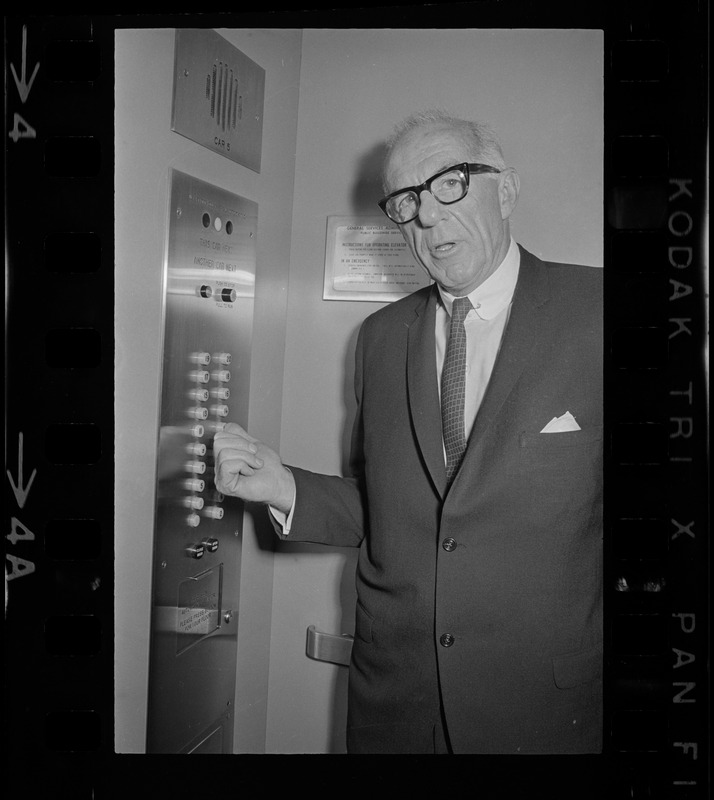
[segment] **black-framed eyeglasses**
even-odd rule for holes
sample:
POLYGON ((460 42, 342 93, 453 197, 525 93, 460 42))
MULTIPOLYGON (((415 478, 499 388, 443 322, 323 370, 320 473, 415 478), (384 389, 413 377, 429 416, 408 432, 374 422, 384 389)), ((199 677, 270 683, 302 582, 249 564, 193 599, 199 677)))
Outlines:
POLYGON ((418 186, 405 187, 387 195, 378 204, 387 216, 393 221, 399 224, 404 224, 416 218, 421 204, 420 196, 423 191, 429 191, 441 204, 448 205, 463 199, 468 192, 470 179, 470 174, 487 173, 499 173, 503 171, 485 164, 464 162, 447 168, 437 173, 418 186))

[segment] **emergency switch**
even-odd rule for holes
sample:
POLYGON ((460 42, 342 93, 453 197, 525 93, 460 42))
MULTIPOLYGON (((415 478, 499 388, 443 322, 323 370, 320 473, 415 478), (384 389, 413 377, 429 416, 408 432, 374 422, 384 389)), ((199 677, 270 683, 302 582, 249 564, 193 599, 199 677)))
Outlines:
POLYGON ((198 559, 203 557, 205 550, 204 546, 201 544, 193 544, 186 547, 185 551, 187 555, 193 558, 198 559))

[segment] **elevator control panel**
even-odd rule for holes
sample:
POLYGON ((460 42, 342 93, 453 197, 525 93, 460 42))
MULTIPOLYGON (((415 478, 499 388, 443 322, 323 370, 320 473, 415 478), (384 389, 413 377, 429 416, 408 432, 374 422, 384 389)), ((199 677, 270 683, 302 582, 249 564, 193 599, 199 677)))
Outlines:
POLYGON ((210 742, 210 752, 232 752, 232 705, 234 697, 243 504, 216 491, 214 480, 213 437, 230 420, 247 425, 257 223, 256 203, 181 172, 172 169, 163 282, 163 331, 154 538, 151 645, 147 737, 147 752, 207 752, 200 743, 210 742))

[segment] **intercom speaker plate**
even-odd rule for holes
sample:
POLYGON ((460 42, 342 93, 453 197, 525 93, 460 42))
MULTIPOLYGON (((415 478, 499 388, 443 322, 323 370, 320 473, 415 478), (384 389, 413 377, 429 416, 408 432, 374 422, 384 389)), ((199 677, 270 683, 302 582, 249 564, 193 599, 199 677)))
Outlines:
POLYGON ((176 33, 172 114, 171 129, 195 142, 259 173, 261 164, 265 70, 213 30, 195 29, 178 29, 176 33))

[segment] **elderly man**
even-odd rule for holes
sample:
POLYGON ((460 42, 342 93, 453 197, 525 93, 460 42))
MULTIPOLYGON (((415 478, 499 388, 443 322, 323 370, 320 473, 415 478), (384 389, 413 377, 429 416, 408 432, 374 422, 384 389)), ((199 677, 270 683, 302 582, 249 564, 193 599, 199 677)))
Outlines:
POLYGON ((363 324, 357 343, 355 385, 358 407, 354 433, 355 477, 326 476, 283 465, 278 455, 233 423, 215 437, 216 483, 220 492, 271 505, 281 538, 359 548, 355 636, 349 675, 348 750, 353 753, 456 753, 525 754, 596 753, 601 747, 602 573, 602 271, 596 268, 543 262, 512 241, 508 222, 521 190, 518 174, 504 163, 498 142, 480 125, 430 112, 405 120, 389 142, 385 161, 383 210, 399 226, 412 253, 435 283, 371 315, 363 324))

